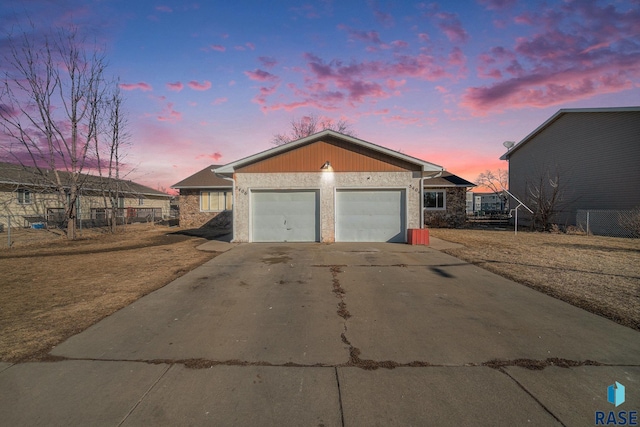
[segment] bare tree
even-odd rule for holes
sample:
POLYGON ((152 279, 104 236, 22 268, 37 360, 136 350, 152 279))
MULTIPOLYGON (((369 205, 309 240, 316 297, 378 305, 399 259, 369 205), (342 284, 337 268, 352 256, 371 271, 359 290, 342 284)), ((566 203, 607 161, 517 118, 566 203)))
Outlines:
POLYGON ((329 118, 312 114, 298 119, 292 119, 290 132, 286 133, 275 134, 271 142, 276 145, 283 145, 288 143, 311 135, 321 131, 329 129, 350 136, 356 136, 350 124, 345 120, 341 120, 335 121, 329 118))
POLYGON ((96 140, 99 129, 99 118, 104 105, 102 97, 106 83, 104 79, 106 61, 101 49, 87 47, 86 39, 79 35, 75 28, 61 28, 45 35, 40 39, 34 33, 25 32, 18 38, 9 37, 10 56, 4 60, 7 69, 3 77, 0 104, 0 128, 4 133, 3 150, 15 161, 26 167, 31 167, 40 180, 56 192, 59 205, 64 207, 68 239, 75 239, 78 199, 87 176, 83 171, 96 166, 91 146, 96 140))
POLYGON ((529 207, 534 210, 532 227, 537 230, 543 231, 547 231, 551 229, 553 219, 560 210, 561 206, 564 201, 564 189, 559 171, 553 172, 549 169, 544 172, 540 173, 532 179, 526 182, 525 186, 527 199, 529 207))
POLYGON ((508 200, 508 196, 504 190, 508 188, 508 172, 499 168, 497 171, 486 170, 485 172, 479 174, 475 182, 480 186, 488 188, 500 198, 503 211, 508 200))
POLYGON ((96 99, 96 102, 104 102, 103 108, 99 110, 102 114, 97 118, 99 123, 102 124, 101 132, 96 133, 94 140, 94 148, 98 173, 101 178, 100 185, 105 211, 105 219, 111 231, 116 231, 119 202, 124 190, 121 178, 121 171, 123 155, 123 151, 129 144, 129 135, 127 131, 128 123, 127 117, 123 109, 123 98, 118 84, 114 84, 112 91, 96 99))

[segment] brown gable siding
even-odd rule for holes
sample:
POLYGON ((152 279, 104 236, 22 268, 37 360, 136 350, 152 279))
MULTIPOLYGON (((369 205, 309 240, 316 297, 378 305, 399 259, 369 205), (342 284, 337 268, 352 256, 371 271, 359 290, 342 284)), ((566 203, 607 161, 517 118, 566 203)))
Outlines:
POLYGON ((335 172, 383 172, 416 171, 421 170, 420 166, 358 146, 335 140, 326 140, 312 143, 239 168, 236 172, 243 173, 314 172, 318 172, 325 161, 329 161, 335 172))

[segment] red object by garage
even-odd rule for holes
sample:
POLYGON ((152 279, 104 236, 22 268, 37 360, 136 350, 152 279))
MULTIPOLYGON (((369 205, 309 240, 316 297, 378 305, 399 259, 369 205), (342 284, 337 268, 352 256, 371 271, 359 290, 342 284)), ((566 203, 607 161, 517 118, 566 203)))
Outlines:
POLYGON ((408 244, 413 245, 429 245, 429 229, 408 229, 408 244))

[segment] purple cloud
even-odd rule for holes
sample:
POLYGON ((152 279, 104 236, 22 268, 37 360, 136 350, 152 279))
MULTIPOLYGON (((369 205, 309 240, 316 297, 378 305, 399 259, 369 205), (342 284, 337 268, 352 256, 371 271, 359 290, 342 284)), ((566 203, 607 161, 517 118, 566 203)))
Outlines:
POLYGON ((345 25, 338 25, 339 29, 346 31, 350 38, 354 40, 380 45, 382 42, 377 31, 362 31, 351 28, 345 25))
POLYGON ((138 89, 142 91, 152 91, 153 89, 151 85, 145 82, 140 82, 136 83, 122 83, 118 86, 122 89, 127 91, 136 90, 138 89))
POLYGON ((499 80, 491 85, 469 88, 464 94, 462 104, 480 115, 491 109, 535 107, 564 104, 571 101, 588 98, 597 94, 618 92, 637 84, 640 74, 640 10, 634 9, 619 11, 612 5, 600 6, 594 3, 570 2, 552 10, 543 10, 531 15, 529 20, 536 25, 533 35, 517 37, 512 48, 495 47, 479 56, 478 74, 483 77, 491 77, 499 80))
POLYGON ((469 37, 466 31, 462 26, 461 22, 458 18, 457 14, 446 12, 438 12, 435 16, 438 20, 438 26, 444 33, 451 42, 458 43, 467 41, 469 37))
POLYGON ((183 88, 184 86, 180 81, 173 83, 167 83, 166 85, 168 89, 173 91, 180 92, 183 88))
POLYGON ((504 10, 509 9, 516 4, 516 0, 478 0, 479 3, 489 10, 504 10))
POLYGON ((278 77, 266 71, 258 69, 257 69, 253 71, 245 71, 244 74, 252 80, 264 82, 265 81, 277 81, 278 77))
POLYGON ((191 81, 187 84, 191 89, 199 91, 205 91, 211 88, 212 85, 211 82, 205 80, 201 83, 196 81, 191 81))
POLYGON ((275 58, 271 57, 262 56, 258 58, 263 67, 268 68, 272 68, 277 64, 277 60, 275 58))

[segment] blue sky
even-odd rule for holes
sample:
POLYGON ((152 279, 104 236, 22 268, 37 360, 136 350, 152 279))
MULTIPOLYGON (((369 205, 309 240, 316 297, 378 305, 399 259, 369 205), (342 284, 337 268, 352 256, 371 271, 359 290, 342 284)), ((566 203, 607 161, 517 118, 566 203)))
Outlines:
POLYGON ((127 161, 133 179, 153 187, 167 187, 210 164, 224 164, 269 148, 273 135, 288 129, 290 121, 311 114, 349 122, 358 137, 440 165, 471 181, 486 169, 507 168, 499 159, 505 140, 519 141, 560 108, 601 107, 640 105, 640 2, 479 0, 447 2, 373 1, 262 2, 258 1, 35 1, 23 2, 8 0, 0 8, 0 23, 5 33, 24 26, 29 18, 42 32, 52 26, 74 24, 95 36, 106 49, 111 74, 119 76, 126 99, 132 143, 127 161))

